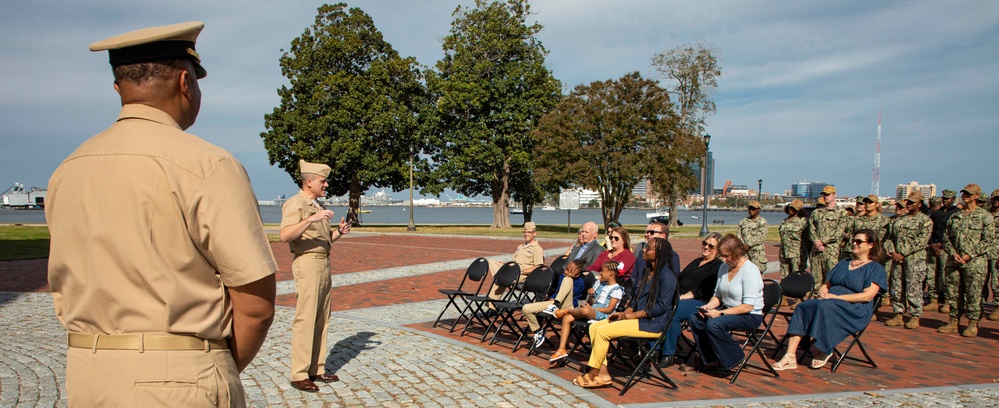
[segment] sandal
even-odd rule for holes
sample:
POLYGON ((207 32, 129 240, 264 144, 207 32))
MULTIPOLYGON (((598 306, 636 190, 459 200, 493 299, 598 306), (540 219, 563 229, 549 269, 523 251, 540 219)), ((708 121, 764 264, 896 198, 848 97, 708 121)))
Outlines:
POLYGON ((833 354, 831 353, 822 358, 817 357, 813 358, 810 364, 810 368, 815 369, 820 369, 825 366, 833 354))
POLYGON ((564 352, 556 351, 556 353, 548 360, 550 363, 554 363, 559 361, 568 357, 568 353, 564 352))
POLYGON ((777 362, 772 365, 773 369, 777 371, 792 370, 797 368, 796 360, 794 356, 788 355, 786 354, 781 360, 777 362))
POLYGON ((557 309, 553 314, 553 315, 556 319, 560 319, 567 314, 567 310, 563 309, 557 309))
POLYGON ((583 388, 591 389, 598 388, 606 387, 613 384, 613 380, 608 379, 608 380, 603 381, 598 378, 594 378, 591 382, 586 383, 588 384, 583 385, 583 388))
POLYGON ((583 374, 572 380, 573 385, 575 385, 581 387, 586 388, 589 383, 587 379, 586 378, 585 374, 583 374))

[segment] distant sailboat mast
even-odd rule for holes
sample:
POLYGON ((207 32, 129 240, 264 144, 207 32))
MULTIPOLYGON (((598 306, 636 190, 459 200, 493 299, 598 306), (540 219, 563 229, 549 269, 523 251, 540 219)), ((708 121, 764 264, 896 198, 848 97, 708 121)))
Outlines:
POLYGON ((880 196, 879 192, 880 176, 880 152, 881 130, 881 119, 882 111, 879 109, 878 120, 876 142, 875 155, 873 171, 873 179, 872 183, 871 194, 876 196, 880 196))

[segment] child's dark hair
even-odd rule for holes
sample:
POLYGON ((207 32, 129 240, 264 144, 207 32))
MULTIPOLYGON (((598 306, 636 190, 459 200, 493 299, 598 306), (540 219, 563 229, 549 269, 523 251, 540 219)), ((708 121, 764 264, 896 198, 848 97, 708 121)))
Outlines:
POLYGON ((620 263, 614 260, 610 260, 605 262, 602 264, 602 269, 610 269, 616 271, 618 270, 620 263))
POLYGON ((576 259, 571 261, 571 263, 575 265, 579 271, 583 271, 585 268, 586 264, 584 260, 582 259, 576 259))

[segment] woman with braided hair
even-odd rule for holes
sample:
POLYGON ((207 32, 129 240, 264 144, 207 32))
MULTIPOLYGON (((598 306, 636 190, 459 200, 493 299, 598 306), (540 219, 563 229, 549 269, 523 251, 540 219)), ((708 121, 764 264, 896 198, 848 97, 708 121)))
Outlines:
POLYGON ((671 244, 666 240, 659 238, 651 238, 644 247, 642 257, 635 263, 632 278, 635 283, 629 303, 623 312, 616 312, 609 315, 608 319, 596 322, 590 326, 589 333, 592 349, 588 365, 591 370, 573 380, 573 384, 586 388, 597 388, 612 385, 612 378, 608 371, 606 359, 610 340, 621 337, 656 339, 669 323, 667 316, 673 306, 672 301, 677 284, 677 265, 673 265, 671 244))

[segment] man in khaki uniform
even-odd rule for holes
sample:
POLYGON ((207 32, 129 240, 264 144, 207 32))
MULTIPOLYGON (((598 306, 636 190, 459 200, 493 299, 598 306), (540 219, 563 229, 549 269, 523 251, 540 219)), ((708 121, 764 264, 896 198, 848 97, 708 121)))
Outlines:
MULTIPOLYGON (((544 251, 536 239, 537 231, 535 222, 525 222, 523 231, 524 243, 519 245, 511 260, 519 265, 521 274, 518 282, 523 282, 528 274, 538 267, 544 265, 544 251)), ((489 291, 488 297, 492 299, 500 299, 503 295, 504 291, 496 285, 493 285, 489 291)), ((494 275, 505 262, 490 259, 489 264, 490 275, 494 275)), ((490 302, 488 305, 491 311, 495 308, 490 302)))
POLYGON ((325 196, 325 190, 328 186, 327 179, 331 171, 329 166, 300 160, 301 191, 283 204, 280 236, 281 242, 287 242, 294 256, 292 267, 297 293, 296 311, 292 329, 291 384, 297 389, 308 392, 315 392, 319 390, 314 381, 329 382, 339 381, 338 376, 325 373, 324 366, 327 354, 326 342, 331 308, 331 284, 329 254, 331 244, 350 231, 349 226, 342 218, 334 234, 330 221, 334 215, 333 211, 326 209, 317 199, 325 196))
POLYGON ((92 51, 108 50, 122 109, 114 125, 85 142, 56 169, 50 180, 46 212, 51 238, 48 276, 57 317, 69 333, 66 369, 66 386, 69 406, 245 406, 245 396, 238 376, 260 349, 274 315, 276 265, 268 243, 250 182, 241 164, 226 151, 182 130, 194 125, 200 106, 199 79, 207 76, 193 45, 204 24, 192 22, 138 30, 89 45, 92 51))

